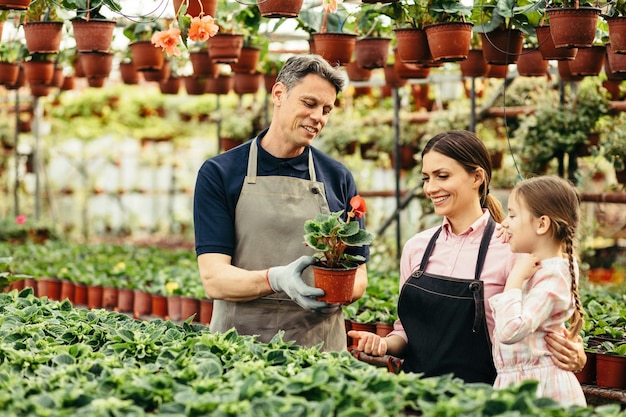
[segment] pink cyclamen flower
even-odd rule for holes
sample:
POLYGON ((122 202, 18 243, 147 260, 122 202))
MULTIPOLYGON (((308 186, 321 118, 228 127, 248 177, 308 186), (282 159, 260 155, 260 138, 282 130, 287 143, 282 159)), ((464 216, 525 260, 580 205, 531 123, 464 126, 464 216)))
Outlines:
POLYGON ((215 24, 214 18, 208 15, 201 17, 194 17, 192 18, 188 34, 190 40, 197 42, 202 42, 206 41, 217 33, 219 29, 219 26, 215 24))
POLYGON ((168 57, 173 56, 180 56, 181 52, 178 46, 181 42, 180 35, 180 30, 174 27, 170 27, 170 28, 164 31, 160 31, 153 34, 151 41, 156 47, 161 47, 165 52, 168 57))
POLYGON ((25 223, 26 221, 26 217, 23 215, 18 215, 15 219, 16 224, 21 225, 25 223))
POLYGON ((338 4, 343 2, 343 0, 323 0, 323 6, 327 14, 328 13, 334 13, 336 12, 338 8, 338 4))

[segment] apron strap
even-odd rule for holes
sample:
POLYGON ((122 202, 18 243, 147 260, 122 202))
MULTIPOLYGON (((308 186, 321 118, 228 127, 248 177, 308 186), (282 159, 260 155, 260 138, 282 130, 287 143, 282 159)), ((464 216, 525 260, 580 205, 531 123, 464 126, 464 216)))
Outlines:
POLYGON ((475 279, 470 285, 470 290, 472 291, 475 307, 475 314, 472 330, 475 334, 483 327, 485 315, 485 310, 483 298, 484 294, 482 282, 479 283, 488 247, 495 228, 495 222, 490 216, 481 240, 477 262, 475 272, 475 279))
POLYGON ((417 272, 419 275, 425 271, 428 261, 433 250, 435 246, 436 241, 440 234, 442 230, 442 225, 439 228, 431 238, 428 244, 424 253, 417 272))
MULTIPOLYGON (((259 137, 257 136, 251 143, 251 147, 250 149, 247 170, 246 182, 252 184, 256 183, 257 171, 258 146, 257 144, 259 137)), ((307 147, 308 155, 309 180, 313 181, 317 181, 314 166, 312 152, 310 148, 311 147, 307 147)))

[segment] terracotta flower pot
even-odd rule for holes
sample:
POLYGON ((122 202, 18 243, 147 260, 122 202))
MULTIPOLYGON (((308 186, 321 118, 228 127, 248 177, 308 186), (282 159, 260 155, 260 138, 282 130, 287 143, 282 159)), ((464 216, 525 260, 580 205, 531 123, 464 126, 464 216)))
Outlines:
POLYGON ((95 19, 85 20, 78 18, 71 21, 74 36, 76 43, 77 52, 109 52, 113 37, 114 30, 116 26, 116 22, 111 20, 95 19))
POLYGON ((626 53, 626 16, 616 16, 614 17, 605 17, 604 19, 608 25, 609 37, 609 41, 617 53, 626 53))
POLYGON ((406 63, 419 63, 432 61, 432 56, 429 47, 426 33, 423 29, 413 28, 399 28, 393 30, 396 38, 397 51, 401 60, 406 63))
POLYGON ((180 321, 182 316, 181 311, 181 297, 177 295, 167 297, 167 306, 168 316, 169 320, 176 321, 180 321))
POLYGON ((391 39, 389 38, 364 38, 356 40, 354 49, 355 61, 360 68, 369 69, 383 68, 387 61, 391 39))
POLYGON ((139 84, 140 74, 135 68, 133 62, 121 62, 119 65, 119 69, 121 78, 124 84, 130 85, 134 85, 139 84))
POLYGON ((108 287, 103 287, 102 294, 102 307, 109 310, 114 310, 118 307, 119 289, 114 287, 110 287, 106 286, 108 287))
POLYGON ((626 389, 626 356, 603 354, 598 353, 596 356, 596 383, 598 387, 614 388, 621 389, 626 389))
POLYGON ((46 53, 51 54, 59 52, 63 28, 63 22, 47 21, 33 21, 24 23, 23 27, 26 44, 26 46, 30 53, 46 53))
POLYGON ((182 78, 186 91, 188 95, 201 95, 205 93, 207 79, 203 77, 190 76, 186 76, 182 78))
POLYGON ((205 298, 200 300, 199 322, 206 325, 209 325, 212 317, 213 307, 213 301, 205 298))
POLYGON ((85 75, 88 78, 108 77, 112 69, 113 57, 113 53, 105 52, 79 52, 80 61, 85 75))
POLYGON ((133 311, 134 301, 134 290, 127 288, 120 288, 118 292, 118 298, 117 311, 121 312, 128 313, 133 311))
POLYGON ((524 48, 517 62, 517 68, 520 76, 534 77, 539 76, 546 76, 548 72, 548 61, 543 59, 541 52, 537 49, 533 48, 524 48))
POLYGON ((232 76, 220 74, 217 78, 207 78, 204 92, 208 94, 225 95, 229 93, 233 89, 234 83, 234 77, 232 76))
POLYGON ((219 65, 212 62, 212 61, 209 55, 208 50, 200 50, 202 51, 190 52, 189 57, 190 61, 192 65, 193 73, 196 77, 209 77, 213 78, 217 76, 219 71, 219 65))
POLYGON ((522 50, 524 34, 520 29, 509 29, 507 30, 496 30, 486 33, 481 33, 481 37, 483 53, 484 58, 487 63, 493 65, 504 65, 516 63, 518 60, 522 50))
POLYGON ((152 315, 165 319, 168 314, 168 308, 167 299, 165 296, 158 294, 152 294, 151 299, 151 311, 152 315))
POLYGON ((375 333, 376 331, 376 324, 374 323, 361 323, 357 321, 353 320, 351 322, 351 330, 360 331, 370 332, 375 333))
POLYGON ((87 287, 87 307, 90 309, 97 309, 102 307, 102 302, 103 286, 98 286, 91 285, 87 287))
POLYGON ((60 300, 61 292, 61 280, 54 278, 45 277, 41 278, 37 281, 37 292, 39 297, 47 297, 51 300, 60 300))
POLYGON ((571 47, 584 48, 592 46, 596 34, 597 22, 602 9, 591 7, 567 8, 547 8, 546 13, 550 22, 550 32, 556 48, 567 47, 571 47))
POLYGON ((37 290, 38 285, 37 280, 36 280, 33 278, 26 278, 22 281, 24 281, 24 288, 28 288, 29 287, 33 289, 33 294, 34 296, 38 296, 37 290))
POLYGON ((452 62, 467 59, 471 41, 472 29, 473 24, 465 22, 447 22, 443 23, 438 23, 427 25, 424 29, 426 33, 429 47, 433 60, 441 62, 452 62))
POLYGON ((1 0, 0 3, 0 9, 26 10, 30 7, 31 0, 1 0))
POLYGON ((87 304, 87 287, 85 284, 81 283, 75 283, 74 286, 74 296, 73 305, 78 305, 83 306, 87 304))
POLYGON ((234 84, 233 88, 234 92, 240 95, 245 94, 253 94, 257 93, 260 88, 262 80, 262 74, 258 73, 236 73, 234 76, 234 84))
POLYGON ((387 86, 391 88, 398 88, 402 87, 406 85, 408 81, 406 78, 401 78, 395 69, 394 64, 387 64, 384 69, 384 75, 387 86))
POLYGON ((164 55, 160 48, 155 48, 153 44, 149 41, 137 41, 129 44, 134 65, 136 70, 141 71, 159 71, 165 62, 164 55))
POLYGON ((349 79, 356 82, 369 81, 372 74, 372 70, 366 69, 359 67, 355 61, 353 61, 348 64, 344 66, 347 73, 349 79))
POLYGON ((52 80, 54 73, 54 61, 27 61, 22 64, 25 72, 25 80, 30 84, 49 84, 52 80))
POLYGON ((243 46, 239 55, 237 62, 230 63, 231 70, 235 73, 253 73, 256 71, 260 56, 261 49, 254 47, 243 46))
POLYGON ((72 281, 65 279, 61 281, 61 288, 60 299, 63 300, 68 299, 73 305, 74 303, 75 285, 72 281))
POLYGON ((320 55, 333 66, 344 65, 348 64, 352 59, 353 54, 356 42, 356 34, 340 33, 335 33, 325 32, 323 33, 314 33, 313 35, 315 48, 315 53, 320 55))
MULTIPOLYGON (((218 2, 217 0, 188 0, 187 9, 185 14, 189 14, 193 17, 197 17, 202 13, 206 16, 210 16, 215 17, 217 12, 218 2)), ((174 12, 177 14, 180 7, 187 0, 173 0, 174 12)))
POLYGON ((458 62, 461 70, 461 74, 466 77, 485 77, 489 69, 489 65, 484 58, 482 49, 473 49, 469 51, 467 60, 458 62))
POLYGON ((588 48, 580 48, 574 60, 570 61, 567 61, 570 71, 573 76, 598 76, 603 67, 607 48, 603 45, 595 45, 588 48))
POLYGON ((357 268, 343 269, 336 269, 323 267, 315 265, 313 267, 314 283, 315 287, 325 290, 325 295, 317 299, 331 304, 346 304, 352 301, 355 278, 357 268))
POLYGON ((184 296, 181 299, 181 316, 182 320, 186 320, 190 317, 195 315, 193 322, 194 321, 198 322, 198 315, 200 308, 200 301, 192 297, 184 296))
POLYGON ((209 55, 213 63, 225 63, 229 64, 237 62, 242 51, 244 37, 240 34, 218 34, 208 39, 207 43, 209 55))
POLYGON ((133 314, 134 318, 138 319, 143 316, 150 315, 152 307, 151 294, 147 292, 139 290, 134 290, 133 314))
POLYGON ((4 85, 8 85, 13 84, 17 81, 19 73, 20 66, 16 63, 0 62, 0 84, 4 85))
POLYGON ((535 28, 536 32, 539 50, 545 60, 570 60, 574 59, 579 49, 574 47, 568 48, 556 48, 550 32, 550 28, 549 24, 544 26, 539 26, 535 28))
POLYGON ((297 17, 302 7, 303 0, 257 0, 257 5, 262 16, 266 18, 292 18, 297 17))
POLYGON ((575 374, 578 380, 582 384, 596 384, 596 353, 594 352, 586 351, 587 358, 587 362, 585 366, 581 372, 575 374))

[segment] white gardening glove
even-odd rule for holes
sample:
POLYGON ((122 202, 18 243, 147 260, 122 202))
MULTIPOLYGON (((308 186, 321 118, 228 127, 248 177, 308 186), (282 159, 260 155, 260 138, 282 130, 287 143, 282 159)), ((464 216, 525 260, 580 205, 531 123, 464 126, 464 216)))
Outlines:
POLYGON ((315 297, 323 296, 326 293, 322 289, 309 286, 302 280, 301 274, 303 270, 317 261, 313 256, 302 256, 288 265, 273 267, 268 270, 268 277, 269 283, 273 291, 278 292, 284 292, 295 302, 303 308, 309 310, 323 310, 331 306, 324 302, 315 300, 315 297))

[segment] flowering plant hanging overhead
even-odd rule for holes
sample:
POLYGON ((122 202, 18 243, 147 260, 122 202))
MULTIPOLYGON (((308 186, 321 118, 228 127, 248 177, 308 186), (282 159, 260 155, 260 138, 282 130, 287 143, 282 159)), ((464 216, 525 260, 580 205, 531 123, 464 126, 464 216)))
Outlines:
POLYGON ((157 47, 161 47, 168 57, 182 55, 179 46, 182 42, 187 48, 187 41, 190 40, 194 42, 205 42, 211 37, 218 33, 219 27, 216 23, 214 17, 205 14, 202 10, 199 16, 193 17, 186 13, 187 9, 187 5, 184 1, 177 11, 176 20, 172 22, 167 30, 156 32, 152 37, 151 42, 157 47))
POLYGON ((314 219, 306 221, 304 225, 305 235, 304 234, 305 244, 318 252, 313 256, 324 266, 331 268, 349 268, 366 259, 359 255, 350 255, 344 251, 349 247, 359 247, 371 244, 374 238, 373 233, 361 228, 359 222, 350 219, 363 217, 367 210, 365 201, 361 196, 357 195, 350 200, 351 211, 346 214, 347 220, 342 219, 343 210, 329 214, 318 214, 314 219))

